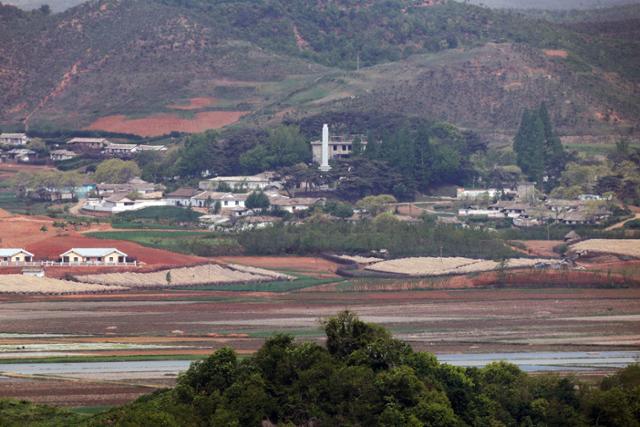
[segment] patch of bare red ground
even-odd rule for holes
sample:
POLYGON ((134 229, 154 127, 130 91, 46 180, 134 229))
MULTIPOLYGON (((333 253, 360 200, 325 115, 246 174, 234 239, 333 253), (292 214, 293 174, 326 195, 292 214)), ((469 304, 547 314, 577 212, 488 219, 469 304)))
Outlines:
POLYGON ((2 163, 0 166, 0 178, 8 178, 12 177, 19 172, 32 172, 44 170, 52 170, 53 168, 49 166, 43 165, 13 164, 15 163, 2 163))
POLYGON ((195 110, 216 104, 216 99, 211 97, 196 97, 189 99, 187 104, 173 104, 167 105, 168 108, 180 110, 195 110))
MULTIPOLYGON (((104 240, 86 236, 81 232, 102 230, 108 227, 104 224, 92 225, 79 230, 69 229, 65 231, 53 227, 53 219, 42 216, 15 215, 0 209, 0 244, 5 247, 16 247, 23 248, 34 254, 36 260, 57 260, 60 254, 74 247, 80 248, 87 247, 116 247, 139 261, 149 265, 191 265, 208 261, 204 258, 176 253, 164 250, 146 247, 132 242, 117 240, 104 240), (43 226, 46 227, 46 231, 42 231, 43 226)), ((60 268, 56 271, 64 271, 64 268, 60 268)), ((89 268, 81 270, 89 272, 89 268)), ((73 268, 74 273, 79 269, 73 268)))
POLYGON ((546 56, 551 57, 567 58, 569 53, 565 50, 555 49, 546 49, 542 51, 546 56))
POLYGON ((527 240, 525 241, 516 241, 526 246, 525 252, 531 255, 547 258, 557 258, 561 256, 557 253, 552 250, 563 243, 563 241, 549 240, 527 240))
POLYGON ((95 247, 114 247, 124 252, 130 257, 134 258, 141 262, 151 265, 159 264, 168 265, 174 265, 179 264, 188 265, 207 261, 207 259, 199 257, 170 252, 165 250, 150 248, 131 242, 118 240, 109 240, 92 238, 81 235, 62 235, 60 236, 54 236, 36 243, 27 246, 27 250, 35 254, 37 258, 57 259, 60 254, 72 248, 95 247))
POLYGON ((247 111, 208 111, 196 113, 193 118, 183 118, 176 114, 168 113, 161 113, 137 119, 129 119, 123 115, 116 115, 99 118, 87 127, 88 130, 98 130, 134 134, 142 136, 159 136, 175 131, 190 133, 202 132, 209 129, 217 129, 235 123, 244 115, 248 113, 247 111))

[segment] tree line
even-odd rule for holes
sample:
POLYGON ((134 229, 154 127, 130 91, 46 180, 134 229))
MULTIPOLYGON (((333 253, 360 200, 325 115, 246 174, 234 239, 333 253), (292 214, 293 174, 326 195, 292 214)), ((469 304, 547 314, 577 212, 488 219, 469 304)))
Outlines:
POLYGON ((327 343, 298 342, 290 335, 279 334, 269 338, 254 355, 241 359, 231 348, 221 348, 204 360, 196 362, 180 377, 175 388, 145 396, 128 405, 110 410, 87 421, 85 425, 156 426, 257 426, 262 425, 297 426, 429 426, 433 427, 472 426, 621 426, 632 427, 640 425, 640 364, 632 365, 594 384, 582 383, 573 378, 554 375, 527 375, 515 365, 504 362, 493 362, 482 368, 463 368, 440 363, 432 353, 414 351, 408 344, 393 338, 389 331, 377 325, 364 322, 351 312, 345 311, 321 323, 327 343))

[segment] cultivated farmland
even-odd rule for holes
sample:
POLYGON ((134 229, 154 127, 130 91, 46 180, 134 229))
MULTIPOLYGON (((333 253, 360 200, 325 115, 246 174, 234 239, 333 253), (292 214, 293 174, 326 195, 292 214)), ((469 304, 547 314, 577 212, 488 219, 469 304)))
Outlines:
MULTIPOLYGON (((366 270, 377 272, 400 274, 411 276, 436 276, 456 274, 462 274, 482 272, 495 270, 500 267, 500 263, 492 260, 484 260, 459 257, 412 257, 390 260, 381 262, 365 267, 366 270)), ((509 259, 505 261, 504 268, 519 268, 532 267, 539 263, 550 264, 548 263, 557 262, 546 259, 509 259)))
POLYGON ((580 253, 613 254, 615 255, 628 256, 640 258, 640 240, 636 239, 591 239, 586 241, 578 242, 570 247, 571 252, 580 253))
POLYGON ((295 277, 259 268, 236 265, 225 266, 216 264, 208 264, 190 267, 177 268, 146 273, 133 273, 129 272, 83 275, 75 276, 76 280, 86 283, 94 283, 104 285, 115 285, 133 288, 155 287, 188 286, 211 284, 225 284, 251 282, 267 282, 277 280, 293 280, 295 277))
POLYGON ((107 292, 123 290, 126 288, 118 286, 106 286, 98 284, 73 282, 49 278, 45 278, 14 274, 9 275, 0 275, 0 293, 26 293, 49 294, 59 294, 93 292, 107 292))

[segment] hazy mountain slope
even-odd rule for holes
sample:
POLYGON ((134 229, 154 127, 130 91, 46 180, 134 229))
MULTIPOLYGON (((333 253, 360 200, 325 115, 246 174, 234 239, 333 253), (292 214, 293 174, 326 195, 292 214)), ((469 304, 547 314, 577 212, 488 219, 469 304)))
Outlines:
POLYGON ((216 34, 217 30, 200 25, 197 18, 176 8, 154 4, 152 14, 147 2, 126 0, 86 4, 46 20, 40 17, 15 20, 32 29, 37 26, 41 31, 27 31, 19 37, 5 37, 10 42, 0 44, 0 69, 7 70, 7 78, 1 79, 4 96, 0 100, 0 110, 7 119, 25 118, 30 122, 52 122, 64 126, 86 126, 91 118, 111 114, 135 114, 162 111, 166 105, 194 96, 213 96, 219 81, 231 80, 230 84, 245 81, 269 82, 322 71, 323 67, 266 51, 248 42, 227 40, 216 34), (19 75, 18 79, 9 77, 19 75))
MULTIPOLYGON (((97 0, 51 16, 6 6, 0 8, 0 123, 14 124, 24 121, 35 127, 83 127, 102 117, 118 114, 134 117, 177 111, 171 105, 196 97, 215 98, 215 103, 198 107, 197 111, 228 110, 253 112, 245 120, 264 121, 326 109, 393 109, 407 114, 439 118, 472 128, 513 131, 522 109, 548 99, 558 126, 567 134, 621 132, 640 123, 637 98, 640 79, 640 42, 629 38, 599 35, 509 13, 441 0, 400 0, 393 2, 362 0, 258 0, 97 0)), ((195 111, 179 111, 180 116, 191 117, 195 111)))
POLYGON ((468 0, 471 4, 484 5, 489 7, 498 8, 531 9, 562 10, 602 8, 630 4, 635 4, 640 3, 638 0, 550 0, 468 0))
POLYGON ((446 121, 487 134, 508 136, 518 125, 524 108, 534 108, 542 99, 547 102, 558 130, 562 135, 607 135, 614 129, 629 129, 637 122, 640 115, 637 99, 632 95, 634 88, 623 80, 615 79, 598 70, 593 73, 576 73, 566 58, 546 55, 542 52, 525 46, 505 43, 488 45, 468 50, 453 50, 435 55, 417 55, 406 60, 376 66, 353 73, 336 75, 323 79, 295 97, 308 100, 299 109, 301 115, 319 111, 381 111, 409 116, 422 116, 446 121), (596 92, 593 87, 602 88, 596 92))
POLYGON ((4 0, 2 3, 15 6, 27 11, 39 8, 41 6, 46 4, 51 8, 52 12, 61 12, 82 3, 88 0, 4 0))

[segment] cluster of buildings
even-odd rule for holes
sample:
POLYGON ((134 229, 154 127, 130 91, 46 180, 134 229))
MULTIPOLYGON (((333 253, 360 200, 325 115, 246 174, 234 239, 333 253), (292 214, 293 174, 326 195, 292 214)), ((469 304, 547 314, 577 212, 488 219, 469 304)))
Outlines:
POLYGON ((529 227, 557 223, 568 225, 596 225, 608 220, 612 214, 602 197, 597 195, 585 194, 574 200, 548 198, 543 201, 536 196, 533 182, 518 185, 517 190, 503 189, 468 190, 458 188, 457 199, 467 203, 465 207, 458 209, 458 216, 501 220, 505 219, 510 220, 518 227, 529 227), (472 203, 482 201, 487 202, 487 206, 481 207, 472 203), (504 196, 513 198, 513 200, 496 200, 504 196))
POLYGON ((24 133, 1 133, 0 138, 0 162, 31 163, 57 162, 68 160, 83 155, 90 155, 94 157, 130 159, 139 153, 151 151, 156 152, 166 151, 167 147, 163 145, 129 144, 112 142, 105 138, 77 137, 68 140, 61 146, 49 151, 48 158, 27 147, 31 139, 24 133))
POLYGON ((90 154, 99 155, 106 158, 115 158, 128 159, 132 158, 138 153, 150 151, 159 152, 166 151, 167 147, 163 145, 153 145, 116 143, 112 142, 105 138, 98 138, 76 137, 67 141, 64 149, 55 150, 50 152, 50 159, 56 161, 61 160, 65 160, 76 157, 82 154, 90 154))
POLYGON ((72 248, 60 254, 56 261, 44 260, 36 261, 34 254, 22 248, 0 248, 0 266, 12 266, 39 265, 56 266, 105 265, 109 266, 128 265, 136 265, 137 261, 129 259, 127 254, 115 248, 72 248))
POLYGON ((255 222, 246 218, 254 216, 264 217, 264 212, 250 209, 246 204, 247 200, 252 192, 261 191, 267 196, 271 208, 292 213, 303 211, 323 202, 323 198, 299 197, 290 197, 281 193, 282 183, 272 172, 249 176, 218 177, 199 182, 198 188, 183 187, 171 192, 165 192, 166 187, 147 182, 139 178, 135 178, 124 184, 97 184, 94 193, 82 204, 82 210, 95 213, 112 214, 129 211, 133 211, 155 206, 170 206, 191 208, 203 214, 203 221, 208 225, 218 225, 234 223, 236 218, 245 218, 244 222, 255 222))

